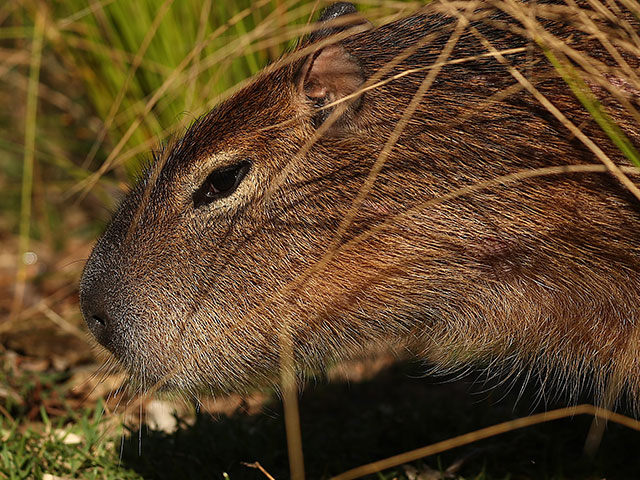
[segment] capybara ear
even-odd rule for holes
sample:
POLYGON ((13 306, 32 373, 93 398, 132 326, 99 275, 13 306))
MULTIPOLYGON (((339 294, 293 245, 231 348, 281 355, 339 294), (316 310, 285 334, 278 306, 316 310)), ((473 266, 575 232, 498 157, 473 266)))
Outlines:
POLYGON ((365 79, 364 73, 357 59, 344 49, 340 42, 343 31, 368 29, 371 25, 358 14, 356 8, 351 3, 341 2, 332 5, 323 12, 319 20, 319 28, 304 41, 300 48, 311 48, 296 77, 298 90, 314 109, 312 117, 313 124, 317 128, 327 120, 333 112, 337 113, 329 130, 333 132, 343 124, 345 119, 358 108, 362 100, 362 95, 357 94, 365 79), (312 48, 317 43, 317 49, 312 48), (336 41, 332 43, 332 36, 336 41))
POLYGON ((312 120, 317 129, 334 111, 338 117, 334 122, 334 126, 339 126, 344 120, 343 116, 353 113, 361 103, 361 95, 350 96, 356 93, 364 82, 364 77, 361 67, 355 59, 339 45, 331 45, 312 55, 305 62, 299 84, 299 90, 306 98, 314 109, 312 120), (340 103, 332 104, 342 99, 346 99, 340 103))

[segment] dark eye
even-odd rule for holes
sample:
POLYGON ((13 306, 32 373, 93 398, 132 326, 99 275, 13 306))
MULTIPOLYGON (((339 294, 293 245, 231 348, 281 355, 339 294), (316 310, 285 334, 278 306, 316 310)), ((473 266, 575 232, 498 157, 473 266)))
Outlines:
POLYGON ((248 161, 244 161, 230 167, 224 167, 216 170, 210 174, 199 188, 194 192, 193 197, 194 207, 199 207, 207 204, 217 199, 229 196, 234 192, 252 165, 248 161))

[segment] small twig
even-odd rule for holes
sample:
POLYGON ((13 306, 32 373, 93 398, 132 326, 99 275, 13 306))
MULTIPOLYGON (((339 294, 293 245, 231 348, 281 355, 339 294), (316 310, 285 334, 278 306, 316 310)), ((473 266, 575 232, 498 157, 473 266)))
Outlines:
POLYGON ((249 462, 242 462, 241 461, 242 465, 252 468, 260 470, 269 480, 275 480, 275 478, 271 475, 264 469, 259 462, 247 463, 249 462))
POLYGON ((0 406, 0 413, 6 417, 10 422, 15 423, 15 420, 8 410, 3 407, 1 403, 0 406))

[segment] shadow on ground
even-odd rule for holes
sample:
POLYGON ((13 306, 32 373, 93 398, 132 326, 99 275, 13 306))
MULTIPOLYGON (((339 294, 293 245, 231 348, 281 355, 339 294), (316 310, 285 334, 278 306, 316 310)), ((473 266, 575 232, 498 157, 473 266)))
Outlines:
MULTIPOLYGON (((356 384, 340 383, 309 385, 301 398, 301 417, 307 474, 308 479, 327 478, 350 468, 534 412, 535 392, 533 388, 517 401, 518 386, 507 393, 503 387, 482 394, 482 385, 471 385, 473 378, 442 383, 442 379, 424 378, 414 366, 402 365, 384 371, 372 380, 356 384)), ((581 451, 592 419, 585 415, 508 433, 425 459, 422 464, 441 471, 460 459, 465 459, 455 478, 504 479, 631 479, 640 476, 640 433, 613 424, 609 425, 595 459, 586 458, 581 451)), ((258 462, 277 479, 288 478, 286 448, 282 412, 278 402, 274 399, 261 414, 214 418, 208 415, 199 415, 195 424, 171 434, 147 430, 132 432, 124 443, 123 464, 150 479, 225 478, 224 472, 232 479, 266 479, 262 473, 246 466, 242 462, 258 462)), ((389 479, 396 478, 395 474, 387 472, 389 479)), ((557 407, 548 403, 547 409, 557 407)), ((541 405, 535 412, 545 410, 541 405)))

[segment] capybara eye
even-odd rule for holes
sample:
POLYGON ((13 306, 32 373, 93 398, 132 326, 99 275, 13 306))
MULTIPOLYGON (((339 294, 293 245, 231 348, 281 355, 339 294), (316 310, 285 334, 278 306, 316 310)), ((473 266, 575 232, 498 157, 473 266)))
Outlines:
POLYGON ((217 199, 229 196, 234 192, 250 168, 251 164, 247 161, 243 161, 230 167, 226 167, 220 168, 212 172, 198 189, 193 193, 193 200, 195 208, 208 204, 217 199))

